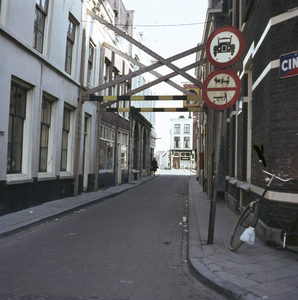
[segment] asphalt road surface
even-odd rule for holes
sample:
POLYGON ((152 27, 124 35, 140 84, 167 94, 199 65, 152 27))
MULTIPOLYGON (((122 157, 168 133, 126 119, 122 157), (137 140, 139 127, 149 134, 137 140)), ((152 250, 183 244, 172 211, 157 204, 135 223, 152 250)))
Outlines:
POLYGON ((224 299, 213 291, 201 284, 190 272, 187 265, 187 228, 180 225, 187 213, 187 206, 189 173, 178 172, 174 175, 168 171, 154 179, 112 198, 52 221, 0 240, 0 299, 5 300, 45 300, 68 299, 79 300, 95 299, 137 300, 224 299))

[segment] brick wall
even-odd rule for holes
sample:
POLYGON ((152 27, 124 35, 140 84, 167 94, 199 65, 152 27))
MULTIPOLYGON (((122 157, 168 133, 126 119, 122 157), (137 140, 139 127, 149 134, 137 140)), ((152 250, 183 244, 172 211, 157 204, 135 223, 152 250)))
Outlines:
MULTIPOLYGON (((272 67, 265 76, 261 76, 270 62, 276 62, 282 54, 298 50, 298 40, 294 40, 294 29, 298 21, 298 16, 273 25, 260 45, 252 60, 252 82, 254 83, 261 79, 259 84, 254 89, 252 95, 252 145, 263 145, 265 149, 265 156, 268 166, 267 170, 282 176, 290 176, 298 179, 298 76, 285 79, 279 79, 279 68, 272 67)), ((281 5, 281 1, 273 0, 266 0, 262 1, 256 1, 243 31, 245 42, 245 48, 243 56, 232 68, 236 71, 243 72, 243 61, 252 45, 256 48, 267 25, 271 18, 285 13, 281 5)), ((237 180, 246 181, 246 150, 248 146, 246 141, 247 125, 247 108, 245 104, 242 113, 238 116, 237 159, 237 180)), ((286 225, 298 215, 298 203, 271 201, 272 208, 286 225)), ((229 133, 228 142, 229 152, 229 176, 234 177, 235 143, 235 117, 232 116, 228 127, 229 133)), ((264 176, 259 167, 257 154, 252 149, 252 174, 251 181, 252 185, 263 188, 265 187, 264 176)), ((278 224, 274 219, 268 209, 264 207, 261 212, 261 218, 267 226, 278 228, 278 224)), ((242 192, 242 204, 246 205, 258 196, 250 192, 242 192)), ((239 200, 239 188, 229 184, 228 193, 233 197, 239 200)), ((292 189, 287 191, 277 190, 298 195, 298 185, 282 185, 292 189)), ((283 0, 285 8, 293 8, 296 2, 291 0, 283 0)), ((276 180, 276 187, 281 187, 276 180)))

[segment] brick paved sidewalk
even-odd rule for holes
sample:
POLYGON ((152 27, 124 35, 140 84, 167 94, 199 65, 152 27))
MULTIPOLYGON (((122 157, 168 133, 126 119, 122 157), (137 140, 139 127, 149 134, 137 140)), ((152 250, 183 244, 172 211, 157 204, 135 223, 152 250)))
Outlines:
POLYGON ((238 217, 234 212, 230 210, 224 201, 218 201, 216 211, 214 237, 214 245, 207 245, 210 206, 210 202, 199 184, 196 180, 196 176, 192 176, 189 183, 189 264, 197 273, 200 279, 222 293, 229 299, 294 299, 298 299, 298 254, 285 250, 277 250, 273 247, 266 246, 263 242, 256 238, 255 245, 249 246, 245 244, 234 252, 230 251, 228 247, 229 238, 238 217))

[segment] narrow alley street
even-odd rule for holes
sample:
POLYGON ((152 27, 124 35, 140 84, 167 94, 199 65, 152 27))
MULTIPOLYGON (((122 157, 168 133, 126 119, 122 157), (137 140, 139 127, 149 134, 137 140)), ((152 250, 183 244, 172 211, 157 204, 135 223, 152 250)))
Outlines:
POLYGON ((190 272, 187 265, 187 228, 179 225, 186 213, 188 190, 189 171, 168 171, 154 179, 114 197, 92 206, 77 211, 55 220, 2 239, 0 248, 1 280, 0 296, 2 300, 53 299, 155 299, 159 300, 176 299, 224 299, 213 291, 201 284, 190 272))

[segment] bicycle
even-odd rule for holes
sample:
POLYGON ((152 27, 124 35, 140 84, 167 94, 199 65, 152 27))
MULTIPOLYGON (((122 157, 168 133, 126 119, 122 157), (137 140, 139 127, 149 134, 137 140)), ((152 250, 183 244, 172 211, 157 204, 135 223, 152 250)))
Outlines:
POLYGON ((262 172, 263 172, 271 177, 265 179, 266 185, 265 189, 261 196, 261 198, 251 202, 245 208, 240 215, 236 223, 232 234, 230 238, 229 245, 229 250, 234 251, 240 247, 244 242, 248 244, 253 244, 255 236, 255 228, 257 224, 259 217, 262 204, 264 203, 277 221, 282 229, 281 233, 281 237, 284 249, 286 245, 297 244, 298 238, 298 232, 295 232, 295 229, 298 225, 298 218, 294 221, 292 226, 290 230, 287 230, 273 211, 269 204, 265 198, 265 195, 270 188, 271 183, 275 178, 283 182, 291 182, 289 181, 297 182, 297 180, 292 178, 284 179, 277 176, 262 169, 262 160, 260 160, 261 168, 262 172), (288 236, 289 240, 287 241, 288 236))

